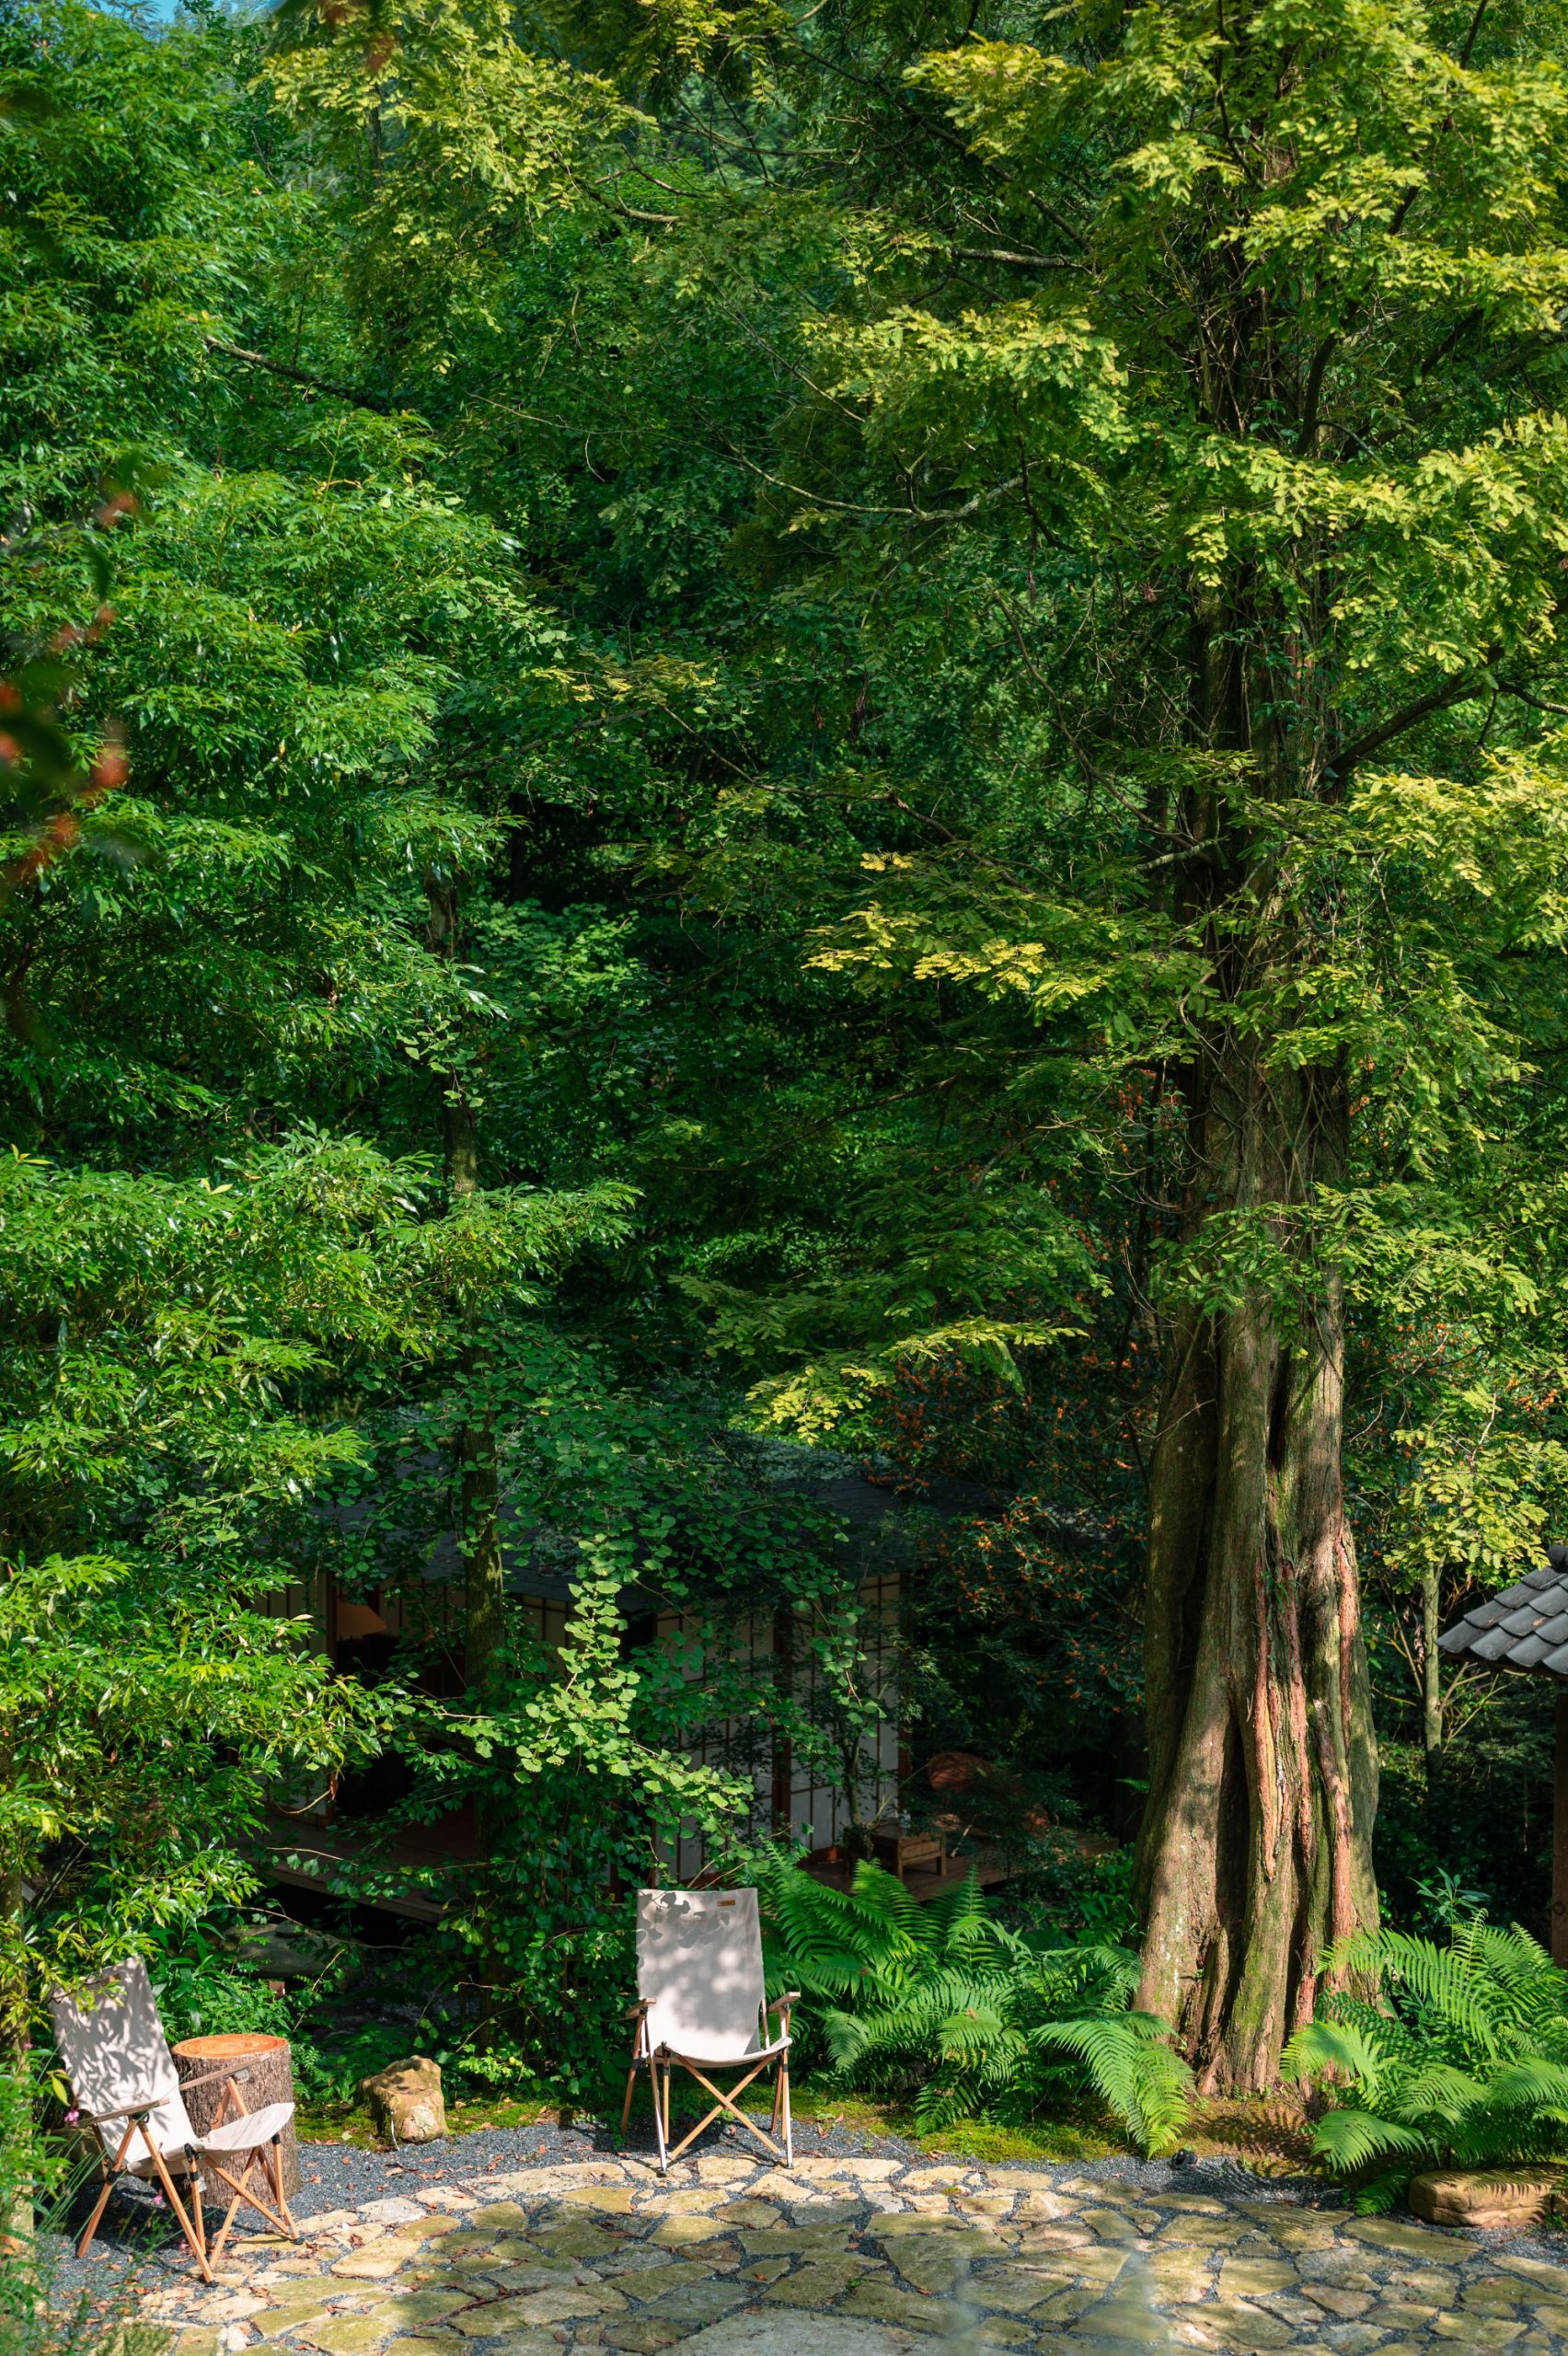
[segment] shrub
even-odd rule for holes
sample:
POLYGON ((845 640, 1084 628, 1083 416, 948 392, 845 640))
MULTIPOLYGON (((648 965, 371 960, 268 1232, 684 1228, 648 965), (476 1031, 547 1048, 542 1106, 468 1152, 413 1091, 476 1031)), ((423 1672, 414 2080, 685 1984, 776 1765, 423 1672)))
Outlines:
POLYGON ((263 1980, 247 1969, 207 1953, 189 1957, 167 1954, 155 1959, 152 1969, 155 1992, 164 2027, 171 2044, 200 2035, 256 2032, 294 2038, 294 2007, 263 1980))
POLYGON ((1142 2149, 1154 2154, 1172 2148, 1187 2115, 1192 2074, 1171 2046, 1167 2024, 1128 2008, 1137 1977, 1137 1959, 1124 1948, 1096 1943, 1048 1947, 997 1921, 973 1877, 921 1906, 894 1877, 868 1863, 859 1865, 850 1892, 825 1888, 781 1857, 758 1871, 767 1932, 769 1990, 795 1987, 811 2004, 801 2027, 820 2036, 833 2073, 845 2087, 912 2095, 922 2131, 967 2119, 1018 2125, 1057 2098, 1092 2086, 1142 2149))
POLYGON ((1366 2212, 1387 2209, 1402 2198, 1412 2177, 1432 2166, 1487 2167, 1552 2157, 1568 2146, 1568 1978, 1522 1928, 1498 1929, 1479 1917, 1454 1924, 1448 1945, 1398 1933, 1361 1934, 1339 1944, 1323 1958, 1328 1973, 1353 1985, 1322 2000, 1318 2018, 1294 2037, 1283 2058, 1286 2071, 1329 2089, 1332 2103, 1314 2131, 1314 2153, 1338 2175, 1368 2174, 1356 2203, 1366 2212))
POLYGON ((149 1969, 163 2025, 171 2045, 193 2036, 248 2032, 281 2036, 289 2041, 294 2094, 299 2100, 323 2102, 350 2099, 361 2077, 398 2055, 376 2049, 368 2060, 357 2048, 346 2056, 322 2050, 306 2018, 321 1988, 318 1980, 281 1991, 208 1935, 201 1924, 183 1924, 163 1951, 150 1958, 149 1969))

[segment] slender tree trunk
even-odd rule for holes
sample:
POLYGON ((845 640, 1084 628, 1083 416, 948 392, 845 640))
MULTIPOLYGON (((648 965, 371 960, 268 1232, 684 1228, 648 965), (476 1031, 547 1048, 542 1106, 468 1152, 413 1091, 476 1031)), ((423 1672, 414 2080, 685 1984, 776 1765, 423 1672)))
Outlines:
POLYGON ((1444 1730, 1440 1677, 1441 1657, 1438 1643, 1440 1629, 1439 1574, 1435 1566, 1424 1565, 1422 1573, 1422 1708, 1424 1761, 1428 1807, 1435 1807, 1440 1795, 1444 1730))
MULTIPOLYGON (((487 1416, 471 1416, 456 1438, 456 1532, 464 1573, 465 1684, 470 1695, 482 1702, 493 1699, 505 1636, 504 1565, 499 1536, 499 1477, 495 1432, 487 1416)), ((458 1070, 439 1070, 444 1149, 448 1186, 455 1201, 474 1195, 479 1185, 477 1122, 458 1070)), ((444 960, 456 954, 461 917, 457 883, 426 874, 430 945, 444 960)), ((471 1385, 482 1372, 476 1350, 465 1352, 463 1372, 471 1385)))
POLYGON ((466 1426, 459 1443, 459 1539, 465 1575, 465 1680, 468 1692, 481 1703, 494 1699, 505 1638, 505 1567, 500 1542, 497 1453, 493 1429, 487 1424, 466 1426))

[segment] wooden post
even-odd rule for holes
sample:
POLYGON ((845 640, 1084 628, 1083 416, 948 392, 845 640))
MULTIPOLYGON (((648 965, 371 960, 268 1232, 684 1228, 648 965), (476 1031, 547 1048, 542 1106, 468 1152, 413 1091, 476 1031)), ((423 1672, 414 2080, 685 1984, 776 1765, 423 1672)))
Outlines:
MULTIPOLYGON (((248 2073, 248 2079, 234 2088, 246 2112, 255 2112, 271 2102, 293 2100, 292 2057, 287 2039, 259 2033, 232 2033, 190 2038, 171 2048, 181 2083, 227 2064, 248 2073)), ((215 2078, 186 2096, 191 2124, 201 2134, 216 2122, 225 2090, 225 2082, 215 2078)), ((281 2139, 283 2191, 289 2197, 300 2189, 296 2130, 292 2119, 281 2139)), ((230 2196, 217 2180, 203 2173, 210 2198, 226 2202, 230 2196)), ((225 2118, 237 2116, 232 2096, 225 2118)))
POLYGON ((1555 1764, 1552 1847, 1552 1877, 1550 1945, 1554 1963, 1568 1967, 1568 1687, 1558 1685, 1555 1704, 1555 1764))

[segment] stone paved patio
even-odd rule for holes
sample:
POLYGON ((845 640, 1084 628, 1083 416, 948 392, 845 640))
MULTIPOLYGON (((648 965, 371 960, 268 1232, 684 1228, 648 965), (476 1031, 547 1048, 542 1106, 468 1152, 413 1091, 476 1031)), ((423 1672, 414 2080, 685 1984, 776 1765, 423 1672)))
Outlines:
POLYGON ((686 2356, 940 2356, 940 2350, 1062 2350, 1065 2356, 1129 2356, 1131 2349, 1320 2351, 1320 2356, 1415 2356, 1415 2351, 1510 2349, 1524 2356, 1568 2350, 1568 2266, 1479 2238, 1268 2198, 1264 2186, 1237 2193, 1146 2189, 1056 2167, 905 2165, 896 2160, 808 2158, 785 2172, 733 2155, 678 2164, 665 2185, 633 2157, 527 2168, 310 2217, 299 2246, 253 2238, 232 2248, 213 2288, 202 2286, 179 2248, 157 2259, 138 2318, 169 2327, 169 2356, 553 2356, 594 2348, 639 2356, 678 2346, 686 2356))

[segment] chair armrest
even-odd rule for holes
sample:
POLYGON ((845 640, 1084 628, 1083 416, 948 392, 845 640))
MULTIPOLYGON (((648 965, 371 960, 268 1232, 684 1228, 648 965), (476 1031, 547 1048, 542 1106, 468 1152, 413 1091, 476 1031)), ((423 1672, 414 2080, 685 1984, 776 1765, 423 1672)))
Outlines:
POLYGON ((218 2068, 205 2072, 193 2078, 181 2080, 180 2095, 220 2079, 243 2084, 249 2082, 251 2073, 246 2069, 218 2068))
MULTIPOLYGON (((154 2095, 116 2109, 98 2114, 84 2112, 80 2115, 91 2125, 107 2124, 120 2119, 146 2115, 158 2108, 167 2097, 154 2095)), ((230 2079, 248 2083, 250 2073, 247 2070, 236 2070, 220 2068, 204 2073, 193 2079, 183 2081, 179 2090, 180 2094, 219 2079, 230 2079)))
POLYGON ((651 2009, 653 1999, 640 1999, 626 2011, 622 2017, 628 2019, 641 2018, 651 2009))
POLYGON ((801 2000, 801 1992, 790 1991, 775 1999, 768 2001, 765 2009, 770 2011, 786 2010, 801 2000))
POLYGON ((78 2114, 90 2124, 96 2126, 125 2119, 146 2117, 158 2108, 162 2097, 151 2096, 113 2110, 97 2114, 83 2112, 78 2114))

